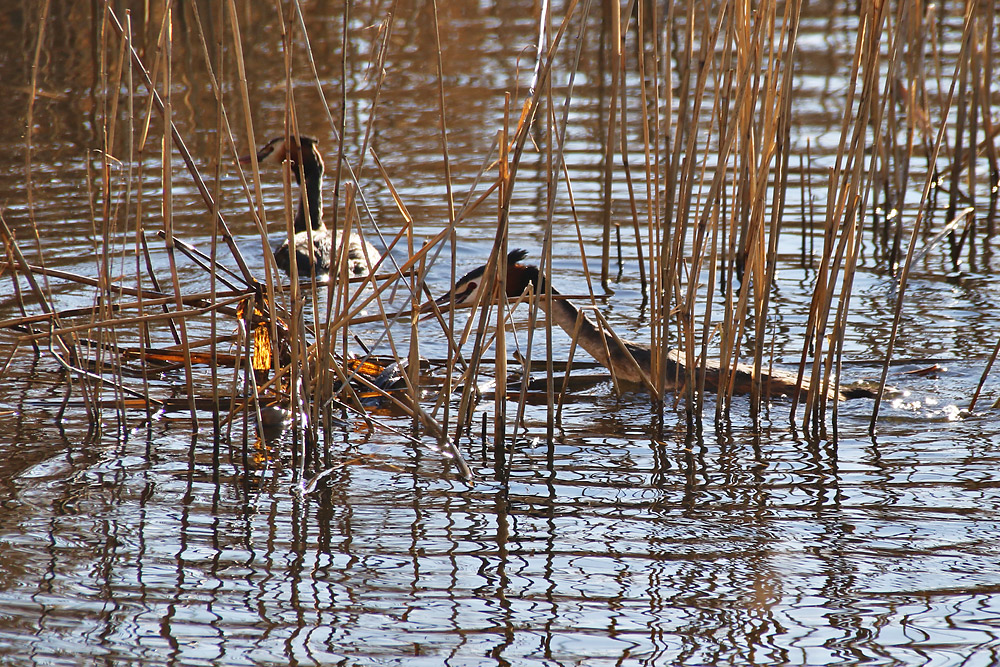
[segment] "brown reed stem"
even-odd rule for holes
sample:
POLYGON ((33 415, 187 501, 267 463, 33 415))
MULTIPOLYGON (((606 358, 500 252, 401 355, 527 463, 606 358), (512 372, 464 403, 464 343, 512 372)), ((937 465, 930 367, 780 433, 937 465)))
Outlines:
MULTIPOLYGON (((211 196, 176 126, 171 122, 164 122, 170 131, 172 145, 179 153, 209 211, 213 209, 211 196)), ((164 104, 158 92, 153 84, 152 79, 135 49, 130 46, 130 54, 133 61, 138 70, 143 76, 144 81, 150 94, 150 103, 156 106, 159 111, 164 112, 164 104)), ((235 242, 230 242, 229 248, 237 264, 249 284, 253 282, 252 274, 245 262, 235 242)), ((108 7, 109 15, 112 21, 112 25, 120 35, 124 34, 124 29, 112 9, 108 7)), ((226 230, 227 238, 231 238, 228 231, 228 226, 222 217, 218 215, 218 222, 221 227, 226 230)))
MULTIPOLYGON (((947 123, 941 122, 929 162, 928 172, 910 239, 907 254, 899 278, 893 324, 886 346, 885 357, 869 426, 870 431, 874 433, 880 408, 888 371, 900 325, 905 294, 917 242, 926 214, 926 204, 935 180, 934 166, 946 135, 947 123)), ((960 69, 968 51, 971 31, 972 5, 966 11, 961 46, 955 70, 960 69)), ((956 71, 946 99, 941 108, 942 118, 947 119, 955 92, 958 75, 956 71)))

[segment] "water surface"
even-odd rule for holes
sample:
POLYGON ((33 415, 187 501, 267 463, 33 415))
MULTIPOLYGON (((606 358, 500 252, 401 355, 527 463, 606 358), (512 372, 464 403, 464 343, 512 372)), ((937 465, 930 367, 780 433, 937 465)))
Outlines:
MULTIPOLYGON (((962 416, 996 341, 998 281, 992 238, 980 239, 978 255, 955 270, 941 245, 914 266, 887 397, 875 436, 868 434, 872 400, 848 401, 821 437, 790 427, 788 402, 776 400, 754 424, 746 399, 736 398, 729 421, 688 424, 682 407, 659 416, 644 393, 617 395, 606 378, 572 393, 551 443, 545 405, 530 406, 498 472, 493 444, 472 436, 459 443, 477 477, 462 481, 425 437, 415 442, 352 417, 325 434, 331 475, 314 495, 296 492, 290 433, 274 443, 274 458, 246 484, 240 429, 217 436, 206 413, 195 431, 184 408, 156 414, 103 412, 99 430, 52 356, 18 347, 0 385, 0 654, 8 664, 277 665, 649 665, 760 664, 992 665, 1000 661, 1000 431, 995 418, 996 382, 989 380, 976 414, 962 416), (937 363, 936 375, 906 374, 937 363)), ((4 217, 31 261, 85 275, 97 275, 93 194, 104 103, 99 68, 94 16, 76 5, 51 9, 31 133, 32 211, 26 197, 24 129, 36 26, 33 9, 5 9, 0 29, 13 50, 0 61, 0 77, 13 85, 0 128, 0 195, 4 217)), ((373 4, 351 10, 344 147, 355 165, 370 117, 371 141, 414 221, 417 242, 436 234, 448 220, 431 4, 398 8, 377 109, 370 55, 387 8, 373 4)), ((450 165, 458 200, 464 198, 503 121, 504 93, 529 81, 537 7, 439 2, 450 165)), ((815 8, 802 21, 793 144, 814 162, 790 178, 789 207, 797 210, 809 177, 819 207, 825 192, 818 180, 834 159, 856 17, 832 3, 815 8)), ((591 272, 598 266, 606 72, 601 72, 596 19, 585 43, 565 156, 591 272)), ((868 235, 845 339, 845 381, 877 381, 895 307, 895 285, 881 246, 868 235)), ((218 121, 193 16, 187 7, 175 28, 175 121, 204 174, 213 175, 218 121)), ((286 88, 279 30, 272 9, 247 5, 241 14, 255 133, 264 139, 283 133, 286 88)), ((784 231, 771 327, 778 363, 796 364, 816 269, 821 231, 784 231)), ((624 266, 601 310, 623 336, 649 336, 624 178, 616 180, 613 211, 622 224, 624 266)), ((546 175, 543 157, 529 150, 522 164, 511 213, 511 243, 537 253, 544 237, 546 175)), ((310 38, 327 100, 339 100, 342 7, 306 4, 310 38)), ((219 164, 221 206, 252 270, 263 272, 263 251, 233 163, 219 164)), ((553 229, 555 284, 568 294, 588 291, 572 209, 561 199, 553 229)), ((203 248, 210 245, 210 218, 176 158, 175 233, 203 248)), ((294 85, 300 124, 332 153, 336 142, 298 46, 294 85)), ((481 262, 492 245, 497 212, 492 201, 462 224, 457 245, 459 273, 481 262)), ((383 179, 368 159, 358 177, 382 234, 394 234, 402 219, 383 179)), ((159 224, 158 139, 128 166, 147 169, 146 228, 159 224)), ((62 308, 91 306, 95 296, 70 283, 52 280, 52 301, 62 308)), ((276 213, 283 202, 279 169, 263 170, 265 202, 276 213)), ((430 324, 421 328, 421 354, 445 357, 445 337, 430 324)), ((0 273, 0 320, 19 316, 9 274, 0 273)), ((182 261, 178 275, 189 293, 209 288, 203 271, 182 261)), ((144 49, 160 20, 136 9, 133 20, 144 49)), ((154 379, 155 390, 183 396, 183 372, 154 379)), ((429 272, 433 290, 446 291, 451 272, 446 258, 429 272)), ((566 359, 570 340, 556 330, 552 357, 566 359)), ((227 88, 231 125, 241 127, 238 98, 227 88)), ((381 414, 382 422, 408 434, 409 420, 381 414)), ((214 3, 199 3, 202 22, 215 26, 214 3)), ((352 331, 369 342, 385 333, 374 325, 352 331)), ((0 353, 11 355, 15 333, 0 332, 0 353)), ((947 6, 944 24, 960 27, 960 9, 947 6)), ((919 201, 920 176, 906 192, 906 202, 919 201)), ((280 238, 280 213, 273 214, 270 243, 280 238)), ((492 400, 476 410, 492 428, 492 400)), ((161 244, 152 255, 161 271, 168 263, 161 244)), ((401 325, 391 334, 405 346, 409 329, 401 325)), ((984 217, 989 193, 977 193, 984 217)))

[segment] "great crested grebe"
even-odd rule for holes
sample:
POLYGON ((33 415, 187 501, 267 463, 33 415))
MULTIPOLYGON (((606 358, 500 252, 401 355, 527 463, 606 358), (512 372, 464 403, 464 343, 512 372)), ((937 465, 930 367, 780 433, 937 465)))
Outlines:
MULTIPOLYGON (((259 163, 268 160, 280 162, 288 160, 296 182, 301 186, 300 168, 305 180, 305 197, 301 199, 294 221, 294 239, 295 259, 299 275, 305 277, 311 274, 323 279, 329 277, 332 261, 337 257, 330 254, 338 251, 343 241, 342 232, 338 230, 335 244, 332 231, 323 222, 322 188, 324 171, 324 164, 318 148, 317 139, 299 135, 298 140, 293 136, 287 140, 283 137, 272 139, 256 153, 259 163)), ((368 275, 370 262, 375 264, 380 255, 374 247, 355 233, 351 233, 348 238, 347 259, 349 273, 355 276, 368 275)), ((291 274, 289 243, 287 239, 274 252, 276 263, 285 273, 291 274)))
MULTIPOLYGON (((509 299, 519 297, 531 284, 542 298, 538 299, 539 307, 546 311, 550 318, 572 336, 579 323, 578 344, 620 380, 640 384, 645 382, 644 377, 651 378, 651 352, 648 346, 628 340, 618 339, 596 325, 570 302, 564 299, 552 299, 552 310, 548 311, 548 299, 544 298, 546 291, 554 295, 559 294, 537 267, 520 263, 527 255, 526 251, 519 249, 510 252, 507 259, 506 292, 509 299)), ((480 266, 458 280, 453 290, 436 300, 439 305, 459 305, 475 303, 482 288, 485 266, 480 266)), ((762 373, 762 390, 767 396, 796 395, 809 391, 809 381, 798 382, 796 374, 776 369, 769 373, 762 373)), ((666 357, 668 389, 677 390, 685 383, 694 379, 684 364, 684 354, 671 348, 666 357)), ((739 363, 734 379, 734 393, 743 394, 750 393, 753 382, 753 368, 739 363)), ((721 370, 717 363, 709 361, 706 370, 706 390, 718 391, 721 370)), ((840 398, 870 397, 874 394, 869 389, 849 387, 840 389, 840 398)), ((834 398, 832 390, 828 398, 834 398)))

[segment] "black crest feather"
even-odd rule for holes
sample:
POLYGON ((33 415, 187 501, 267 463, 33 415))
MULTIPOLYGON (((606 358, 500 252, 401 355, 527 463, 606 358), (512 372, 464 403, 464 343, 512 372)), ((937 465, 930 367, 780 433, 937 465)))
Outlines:
POLYGON ((508 265, 511 265, 519 263, 527 257, 528 253, 526 250, 518 248, 518 249, 511 250, 508 254, 508 265))

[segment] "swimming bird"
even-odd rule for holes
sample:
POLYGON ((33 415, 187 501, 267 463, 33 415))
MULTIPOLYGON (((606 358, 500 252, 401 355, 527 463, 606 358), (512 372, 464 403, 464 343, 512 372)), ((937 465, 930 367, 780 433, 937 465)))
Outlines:
MULTIPOLYGON (((526 250, 517 249, 510 252, 507 259, 506 292, 508 298, 518 298, 531 284, 539 297, 538 304, 552 320, 572 336, 579 326, 578 344, 620 380, 643 385, 652 380, 652 355, 649 346, 615 336, 606 327, 602 329, 566 299, 552 298, 550 311, 546 292, 555 295, 559 294, 544 274, 535 266, 521 263, 527 256, 526 250)), ((476 302, 482 289, 486 266, 479 266, 459 279, 452 290, 437 300, 438 306, 471 304, 476 302)), ((768 396, 793 396, 807 393, 811 384, 806 380, 799 382, 795 374, 777 368, 761 376, 762 393, 768 396)), ((677 390, 695 379, 694 373, 685 366, 685 355, 681 350, 669 349, 666 356, 668 390, 677 390)), ((734 394, 750 394, 754 378, 753 367, 738 363, 733 381, 734 394)), ((722 371, 718 362, 708 361, 706 365, 706 390, 718 391, 722 371)), ((865 388, 841 387, 840 398, 871 397, 873 392, 865 388)), ((832 390, 828 398, 834 398, 832 390)))
MULTIPOLYGON (((256 153, 258 161, 289 161, 296 183, 301 186, 301 177, 305 178, 305 196, 300 200, 294 221, 294 238, 295 260, 299 276, 304 277, 313 274, 319 279, 328 280, 332 264, 343 241, 341 230, 337 231, 335 244, 332 231, 323 222, 322 186, 323 182, 324 164, 315 138, 304 136, 287 138, 279 137, 271 140, 256 153)), ((368 275, 370 262, 375 264, 380 255, 373 246, 356 233, 351 233, 348 238, 347 257, 349 274, 356 276, 368 275)), ((289 243, 287 239, 273 252, 277 264, 287 275, 291 272, 289 243)), ((250 159, 243 158, 244 163, 250 159)))

